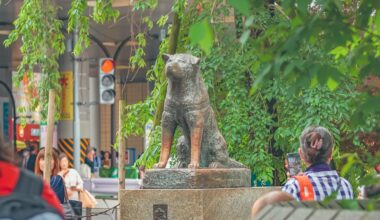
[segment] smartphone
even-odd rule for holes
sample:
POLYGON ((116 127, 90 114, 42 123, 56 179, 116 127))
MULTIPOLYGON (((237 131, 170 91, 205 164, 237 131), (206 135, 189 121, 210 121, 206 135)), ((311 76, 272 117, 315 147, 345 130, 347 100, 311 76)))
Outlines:
POLYGON ((301 164, 301 162, 300 157, 298 153, 289 153, 285 156, 287 157, 288 169, 289 172, 291 177, 292 177, 296 175, 302 171, 301 164))

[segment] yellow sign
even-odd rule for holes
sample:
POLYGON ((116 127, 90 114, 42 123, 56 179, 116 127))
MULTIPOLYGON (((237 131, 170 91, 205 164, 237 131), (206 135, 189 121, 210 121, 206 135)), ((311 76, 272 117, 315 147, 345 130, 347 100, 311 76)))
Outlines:
POLYGON ((66 72, 62 72, 60 82, 62 90, 61 95, 61 120, 73 120, 73 73, 70 71, 66 72))

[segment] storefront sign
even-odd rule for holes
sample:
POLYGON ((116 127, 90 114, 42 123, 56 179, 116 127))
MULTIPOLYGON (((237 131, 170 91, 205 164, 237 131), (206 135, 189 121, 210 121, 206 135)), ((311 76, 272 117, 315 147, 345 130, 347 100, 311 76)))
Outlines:
MULTIPOLYGON (((46 147, 47 137, 47 125, 42 125, 41 123, 40 130, 41 134, 40 139, 40 148, 45 147, 46 147)), ((58 148, 58 146, 57 141, 58 143, 57 134, 57 127, 56 124, 54 128, 53 141, 53 148, 59 149, 58 148)))
POLYGON ((72 121, 73 119, 73 73, 70 71, 66 72, 62 72, 60 82, 62 90, 61 95, 61 120, 68 120, 72 121))

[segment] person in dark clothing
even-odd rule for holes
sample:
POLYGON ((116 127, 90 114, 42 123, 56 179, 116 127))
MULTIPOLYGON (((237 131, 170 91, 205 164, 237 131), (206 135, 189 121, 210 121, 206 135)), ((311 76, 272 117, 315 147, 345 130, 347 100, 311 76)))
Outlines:
POLYGON ((91 147, 89 147, 88 150, 88 152, 85 159, 85 164, 86 164, 90 167, 91 171, 91 175, 93 178, 95 171, 94 162, 95 152, 93 148, 91 147))
POLYGON ((12 219, 17 216, 25 216, 21 219, 29 218, 30 217, 34 219, 46 219, 49 215, 49 219, 63 219, 63 211, 55 194, 49 185, 42 181, 41 184, 41 191, 39 195, 32 195, 25 193, 21 193, 17 191, 18 185, 23 185, 28 184, 32 188, 35 186, 33 181, 23 182, 25 180, 25 176, 34 176, 30 171, 20 169, 15 165, 16 159, 12 152, 12 148, 4 146, 2 139, 0 136, 0 219, 12 219), (1 203, 2 199, 7 199, 7 203, 1 203), (7 210, 12 210, 10 217, 7 213, 7 210), (52 213, 48 207, 54 208, 52 213), (33 207, 29 205, 33 203, 33 207), (22 212, 17 211, 22 209, 22 212), (20 193, 22 197, 20 199, 20 193), (15 191, 19 194, 14 193, 15 191))
POLYGON ((33 146, 29 146, 24 150, 23 157, 24 157, 23 162, 23 167, 28 170, 34 172, 35 167, 36 155, 34 151, 34 150, 33 146))

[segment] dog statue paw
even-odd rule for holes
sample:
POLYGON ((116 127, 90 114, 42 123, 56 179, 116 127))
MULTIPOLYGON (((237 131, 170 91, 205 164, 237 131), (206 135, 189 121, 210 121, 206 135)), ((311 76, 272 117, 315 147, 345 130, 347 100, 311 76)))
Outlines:
POLYGON ((191 162, 188 166, 189 169, 196 169, 200 167, 199 163, 191 162))
POLYGON ((165 168, 166 166, 166 164, 162 162, 160 162, 155 164, 154 164, 153 168, 165 168))
POLYGON ((210 162, 209 168, 224 168, 224 166, 219 162, 212 162, 211 164, 210 162))

